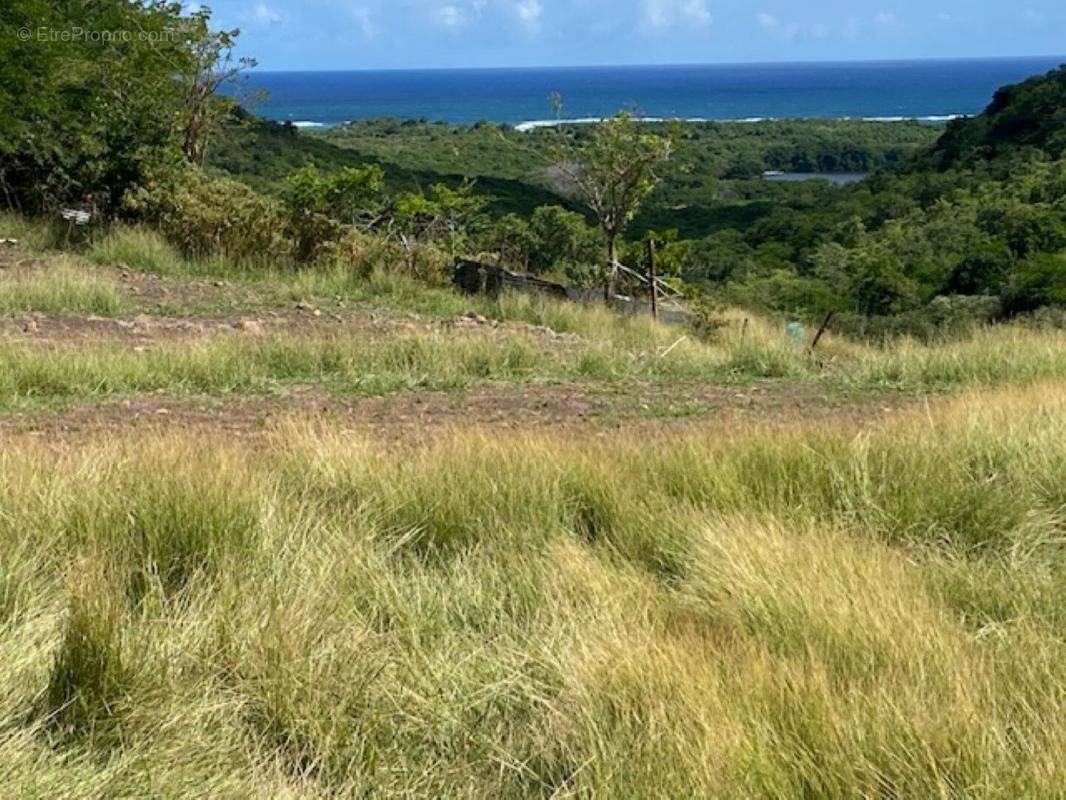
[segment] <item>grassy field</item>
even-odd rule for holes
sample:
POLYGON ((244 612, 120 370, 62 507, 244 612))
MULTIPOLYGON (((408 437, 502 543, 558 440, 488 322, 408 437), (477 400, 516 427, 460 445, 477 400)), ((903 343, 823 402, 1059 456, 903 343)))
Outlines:
POLYGON ((585 307, 521 298, 471 299, 380 272, 290 272, 266 266, 187 261, 145 230, 118 229, 77 254, 56 253, 50 232, 0 217, 0 234, 23 242, 0 253, 0 794, 6 797, 426 797, 1055 797, 1066 782, 1066 333, 1005 325, 946 342, 873 345, 829 336, 812 357, 775 322, 728 311, 708 335, 585 307), (433 405, 452 404, 463 425, 424 431, 433 405), (611 417, 576 416, 602 395, 611 396, 611 417), (254 401, 255 418, 234 434, 234 417, 254 401), (685 409, 684 427, 671 425, 672 404, 685 409))
POLYGON ((0 781, 13 796, 426 797, 931 796, 984 797, 1056 796, 1066 778, 1063 510, 1066 505, 1066 406, 1061 382, 963 398, 933 415, 914 414, 872 431, 822 429, 717 431, 656 447, 634 439, 586 441, 533 435, 455 437, 409 452, 388 451, 344 430, 281 422, 252 450, 182 435, 65 447, 7 447, 0 459, 0 638, 0 781))

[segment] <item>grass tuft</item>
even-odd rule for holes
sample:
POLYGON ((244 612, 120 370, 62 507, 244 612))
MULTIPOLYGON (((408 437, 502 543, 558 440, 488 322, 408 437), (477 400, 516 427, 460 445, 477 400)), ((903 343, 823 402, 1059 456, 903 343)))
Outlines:
POLYGON ((53 266, 31 270, 0 279, 0 314, 7 315, 31 312, 81 314, 104 316, 114 316, 127 309, 128 304, 114 282, 62 261, 53 266))

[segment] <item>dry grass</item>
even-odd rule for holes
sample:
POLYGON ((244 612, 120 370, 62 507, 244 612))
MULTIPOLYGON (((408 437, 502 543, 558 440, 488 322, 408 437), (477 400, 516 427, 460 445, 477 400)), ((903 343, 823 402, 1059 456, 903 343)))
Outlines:
POLYGON ((12 276, 0 276, 0 315, 10 315, 29 312, 82 314, 104 316, 113 316, 124 310, 128 304, 113 281, 71 263, 66 259, 56 259, 49 267, 20 272, 12 276))
POLYGON ((338 429, 306 422, 285 423, 249 450, 185 436, 52 448, 18 445, 0 452, 0 780, 12 796, 425 797, 931 796, 986 797, 1056 796, 1066 780, 1066 587, 1063 556, 1066 468, 1066 386, 1053 384, 963 397, 933 415, 915 414, 867 433, 825 429, 714 431, 650 451, 645 442, 468 435, 394 453, 338 429))

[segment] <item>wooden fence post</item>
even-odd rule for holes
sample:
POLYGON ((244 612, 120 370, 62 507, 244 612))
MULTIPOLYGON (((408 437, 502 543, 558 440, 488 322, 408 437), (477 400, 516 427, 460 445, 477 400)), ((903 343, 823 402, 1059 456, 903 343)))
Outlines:
POLYGON ((829 311, 826 315, 823 321, 809 347, 809 352, 813 352, 827 330, 831 322, 835 315, 835 311, 829 311))
POLYGON ((647 244, 647 267, 650 296, 651 313, 654 319, 658 320, 659 316, 658 309, 658 291, 655 266, 655 243, 653 239, 648 239, 647 244))

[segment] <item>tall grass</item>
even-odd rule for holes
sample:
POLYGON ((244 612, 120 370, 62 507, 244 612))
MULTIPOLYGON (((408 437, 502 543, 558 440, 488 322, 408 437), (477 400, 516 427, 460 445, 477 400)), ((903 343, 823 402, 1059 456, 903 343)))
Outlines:
POLYGON ((29 312, 89 314, 103 316, 113 316, 124 310, 128 305, 114 282, 64 261, 60 261, 48 267, 19 272, 12 276, 0 276, 0 314, 13 314, 29 312))
POLYGON ((20 247, 27 250, 38 252, 63 246, 69 231, 68 223, 25 216, 8 210, 0 210, 0 238, 17 240, 20 247))
POLYGON ((620 316, 603 308, 556 301, 546 297, 510 294, 495 298, 463 296, 445 287, 431 287, 406 275, 362 263, 321 265, 313 268, 279 267, 265 259, 260 263, 237 263, 220 259, 186 259, 157 232, 141 227, 118 226, 95 240, 86 254, 92 261, 104 265, 122 265, 161 276, 210 276, 253 283, 270 299, 277 301, 339 301, 446 319, 465 314, 477 314, 493 320, 521 322, 549 327, 559 333, 572 333, 625 346, 668 344, 671 329, 653 324, 648 318, 620 316))
POLYGON ((647 442, 465 436, 395 453, 327 425, 285 423, 249 450, 182 436, 64 448, 18 445, 0 451, 0 550, 5 601, 0 630, 0 783, 13 795, 81 796, 464 797, 890 796, 1055 797, 1066 778, 1066 613, 1062 547, 1066 499, 1066 396, 1057 382, 1022 392, 976 395, 867 433, 824 429, 718 431, 651 448, 647 442))
MULTIPOLYGON (((101 398, 150 391, 178 393, 270 393, 290 384, 314 384, 342 394, 375 395, 418 389, 440 390, 465 388, 485 381, 524 382, 551 381, 680 381, 728 383, 765 379, 806 381, 847 389, 922 392, 1037 381, 1066 376, 1066 334, 1001 328, 954 345, 906 345, 895 351, 832 342, 825 352, 834 354, 830 363, 815 360, 783 338, 770 333, 734 334, 709 344, 681 336, 665 347, 663 330, 650 325, 649 343, 630 347, 584 339, 562 343, 517 331, 411 331, 378 336, 281 334, 258 339, 223 333, 190 341, 162 342, 145 351, 106 341, 44 348, 16 343, 0 344, 0 408, 41 401, 101 398)), ((621 338, 631 332, 643 344, 643 323, 618 322, 614 331, 621 338)))
MULTIPOLYGON (((550 343, 508 328, 442 334, 400 334, 389 339, 320 338, 292 335, 257 343, 218 339, 178 345, 161 345, 142 355, 105 343, 48 352, 8 346, 2 355, 11 368, 0 376, 0 404, 11 406, 36 399, 104 396, 149 390, 221 392, 274 390, 286 382, 320 382, 342 391, 368 394, 415 388, 460 388, 481 380, 679 380, 723 382, 774 379, 813 381, 850 389, 919 392, 1037 381, 1066 375, 1066 332, 1004 325, 981 330, 964 340, 926 344, 903 339, 880 347, 826 336, 813 357, 786 336, 781 325, 750 316, 742 326, 737 318, 708 339, 640 317, 621 316, 603 309, 508 293, 498 298, 464 297, 444 288, 428 287, 401 275, 362 271, 360 267, 284 270, 257 264, 186 260, 156 233, 144 228, 116 227, 90 245, 89 257, 102 264, 118 264, 166 275, 211 275, 251 282, 266 305, 309 299, 445 318, 473 312, 501 322, 523 322, 575 337, 550 343)), ((0 284, 0 309, 66 310, 108 314, 122 307, 110 283, 70 267, 0 284)))

